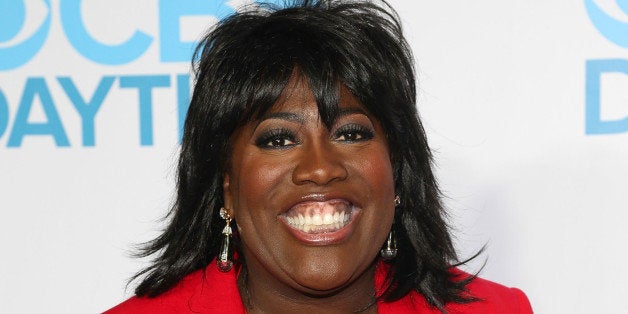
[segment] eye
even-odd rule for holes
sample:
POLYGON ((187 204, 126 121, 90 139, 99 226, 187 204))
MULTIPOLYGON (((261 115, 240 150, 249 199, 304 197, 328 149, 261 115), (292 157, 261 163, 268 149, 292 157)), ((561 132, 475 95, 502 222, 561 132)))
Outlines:
POLYGON ((349 124, 339 127, 334 134, 334 140, 340 141, 353 142, 357 142, 369 140, 374 137, 374 131, 369 128, 359 124, 349 124))
POLYGON ((272 129, 261 133, 255 141, 255 145, 263 149, 277 149, 288 148, 293 146, 297 144, 297 141, 292 131, 285 129, 272 129))

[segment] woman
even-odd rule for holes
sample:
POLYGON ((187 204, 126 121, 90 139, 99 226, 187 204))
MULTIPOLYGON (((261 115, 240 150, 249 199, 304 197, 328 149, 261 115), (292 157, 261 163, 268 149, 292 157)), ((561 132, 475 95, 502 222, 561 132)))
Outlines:
POLYGON ((284 312, 345 313, 433 313, 531 313, 530 305, 523 292, 473 277, 456 269, 456 258, 431 167, 431 156, 415 105, 416 94, 413 61, 395 12, 384 3, 380 6, 366 1, 320 1, 304 1, 285 9, 253 8, 225 19, 205 37, 197 50, 197 80, 187 118, 179 163, 177 200, 170 215, 171 221, 164 233, 148 245, 143 255, 158 254, 155 262, 137 276, 144 276, 133 297, 107 313, 280 313, 284 312))

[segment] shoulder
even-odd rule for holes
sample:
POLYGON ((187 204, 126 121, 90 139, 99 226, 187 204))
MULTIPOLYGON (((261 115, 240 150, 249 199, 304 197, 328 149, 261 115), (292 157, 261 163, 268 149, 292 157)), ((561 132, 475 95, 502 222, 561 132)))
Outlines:
MULTIPOLYGON (((448 314, 500 314, 504 313, 515 314, 528 314, 533 313, 531 306, 525 294, 520 290, 516 288, 510 288, 494 282, 476 277, 466 286, 469 295, 478 299, 478 301, 463 304, 457 303, 449 303, 444 306, 448 314)), ((380 313, 393 313, 397 314, 402 313, 441 313, 437 308, 430 305, 422 294, 416 291, 412 291, 404 297, 392 302, 378 301, 378 309, 380 313)), ((454 267, 451 272, 455 280, 463 280, 472 276, 454 267)), ((385 272, 385 267, 380 267, 376 273, 376 283, 381 284, 385 272)))
POLYGON ((207 268, 190 273, 171 289, 153 298, 134 296, 103 313, 107 314, 146 313, 214 313, 219 312, 244 313, 241 300, 237 289, 235 272, 221 273, 211 264, 207 268))
MULTIPOLYGON (((450 304, 445 306, 450 314, 459 313, 533 313, 530 303, 526 295, 520 290, 516 288, 511 288, 476 276, 466 287, 470 295, 480 300, 466 304, 450 304)), ((463 278, 471 275, 456 269, 451 272, 463 278)))

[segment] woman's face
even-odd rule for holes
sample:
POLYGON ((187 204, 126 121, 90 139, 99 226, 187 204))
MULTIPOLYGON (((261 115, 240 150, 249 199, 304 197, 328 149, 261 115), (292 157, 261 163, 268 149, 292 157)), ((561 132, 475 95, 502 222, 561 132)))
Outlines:
POLYGON ((237 130, 232 137, 232 151, 230 167, 224 179, 225 206, 230 209, 237 224, 244 257, 251 276, 258 276, 306 293, 323 294, 339 290, 366 276, 386 238, 392 224, 394 212, 394 189, 392 168, 385 134, 377 120, 366 112, 364 108, 346 88, 340 88, 339 114, 329 131, 321 121, 313 94, 304 79, 292 79, 279 101, 259 121, 252 121, 237 130))

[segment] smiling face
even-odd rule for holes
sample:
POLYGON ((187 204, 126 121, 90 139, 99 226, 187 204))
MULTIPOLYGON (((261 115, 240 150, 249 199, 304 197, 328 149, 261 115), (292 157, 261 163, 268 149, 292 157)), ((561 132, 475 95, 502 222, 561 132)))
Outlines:
POLYGON ((394 213, 394 187, 392 169, 385 133, 376 119, 368 114, 364 108, 346 88, 339 88, 339 113, 329 129, 322 123, 314 97, 304 78, 291 80, 279 101, 259 120, 252 121, 237 130, 231 138, 232 150, 230 166, 224 180, 224 193, 225 207, 230 208, 237 226, 247 267, 252 279, 264 280, 264 284, 277 289, 289 288, 306 294, 325 295, 360 283, 372 286, 373 263, 390 230, 394 213))

